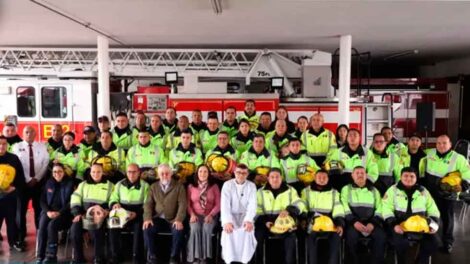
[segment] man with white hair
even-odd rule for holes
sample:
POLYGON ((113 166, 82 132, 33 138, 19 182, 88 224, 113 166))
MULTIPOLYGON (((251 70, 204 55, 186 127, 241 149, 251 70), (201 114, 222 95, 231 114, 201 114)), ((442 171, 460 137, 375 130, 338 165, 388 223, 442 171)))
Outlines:
POLYGON ((160 180, 151 185, 146 203, 144 205, 144 221, 143 225, 144 233, 144 241, 147 248, 147 263, 157 264, 156 252, 157 248, 155 238, 159 233, 166 232, 171 232, 172 236, 172 241, 170 259, 170 263, 179 263, 178 257, 183 245, 184 236, 183 223, 186 216, 187 204, 186 192, 184 186, 172 178, 172 171, 169 165, 165 164, 161 164, 158 168, 158 176, 160 180))

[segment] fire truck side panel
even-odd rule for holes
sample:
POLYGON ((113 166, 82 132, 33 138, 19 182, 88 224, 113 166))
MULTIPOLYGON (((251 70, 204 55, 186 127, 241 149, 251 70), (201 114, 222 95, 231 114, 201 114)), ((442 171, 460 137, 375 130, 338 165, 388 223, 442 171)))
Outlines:
POLYGON ((2 113, 4 119, 8 116, 16 116, 19 136, 21 136, 24 126, 33 126, 37 132, 37 139, 43 141, 50 137, 53 126, 58 123, 62 124, 65 131, 74 131, 77 135, 76 142, 79 142, 84 126, 91 124, 91 85, 92 81, 86 80, 68 80, 64 81, 58 80, 51 81, 45 80, 27 79, 25 80, 1 81, 2 87, 7 87, 10 92, 4 92, 0 94, 0 113, 2 113))

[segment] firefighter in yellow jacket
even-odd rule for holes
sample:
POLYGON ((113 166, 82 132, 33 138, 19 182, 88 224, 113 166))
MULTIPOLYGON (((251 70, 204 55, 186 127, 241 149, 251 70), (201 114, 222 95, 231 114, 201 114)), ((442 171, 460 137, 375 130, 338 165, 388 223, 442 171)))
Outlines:
POLYGON ((361 166, 366 168, 367 176, 368 180, 375 184, 378 177, 378 167, 371 151, 369 151, 364 147, 360 145, 360 132, 356 129, 351 128, 348 132, 347 139, 347 144, 343 147, 339 149, 336 149, 329 153, 325 165, 330 172, 330 180, 333 187, 337 189, 342 189, 342 187, 352 182, 351 175, 352 170, 357 166, 361 166), (337 163, 339 168, 334 174, 331 170, 333 162, 337 163))
POLYGON ((386 152, 386 142, 384 137, 381 133, 376 133, 373 137, 373 143, 370 151, 372 152, 378 168, 378 178, 374 185, 383 197, 383 195, 387 189, 399 180, 402 167, 402 164, 398 156, 395 152, 386 152))
POLYGON ((321 114, 318 113, 313 115, 311 119, 310 126, 301 136, 301 140, 309 156, 312 157, 319 166, 322 166, 329 152, 333 151, 337 147, 334 133, 327 129, 323 128, 324 119, 321 114))
POLYGON ((426 187, 430 192, 434 199, 441 214, 442 224, 442 235, 441 239, 443 243, 443 250, 448 253, 452 252, 454 239, 453 233, 454 221, 454 209, 455 201, 459 192, 466 190, 470 179, 470 166, 466 158, 452 150, 452 146, 448 135, 442 135, 437 138, 436 148, 428 151, 427 155, 420 163, 420 171, 422 176, 424 176, 424 183, 426 187), (447 175, 453 172, 459 174, 455 180, 457 181, 455 185, 456 191, 445 191, 443 188, 447 179, 447 175))
POLYGON ((417 259, 417 263, 429 263, 429 257, 437 251, 438 247, 438 242, 437 233, 440 214, 435 202, 426 188, 417 183, 417 172, 408 166, 402 169, 400 180, 398 183, 389 188, 383 198, 382 209, 382 215, 392 235, 392 242, 396 251, 397 255, 398 264, 406 263, 406 253, 410 246, 409 240, 417 241, 420 245, 417 259))
POLYGON ((346 243, 349 249, 350 255, 354 264, 358 263, 357 245, 359 244, 361 238, 367 237, 373 241, 369 245, 371 256, 371 263, 376 264, 384 263, 386 240, 386 234, 383 228, 382 211, 382 197, 377 189, 371 183, 367 181, 365 168, 359 166, 354 168, 352 173, 353 183, 345 186, 341 192, 341 200, 345 212, 346 228, 346 243))
POLYGON ((262 263, 264 240, 271 235, 277 235, 283 240, 284 246, 284 264, 296 263, 295 253, 297 221, 298 216, 305 211, 305 206, 303 202, 299 197, 296 190, 287 184, 282 179, 281 172, 278 168, 274 168, 269 171, 268 180, 265 186, 257 191, 257 218, 255 222, 255 234, 257 242, 257 263, 262 263))
POLYGON ((116 125, 113 130, 113 141, 115 145, 119 148, 123 149, 126 152, 133 144, 133 133, 129 125, 129 121, 127 116, 125 113, 121 112, 116 115, 116 125))
MULTIPOLYGON (((133 246, 132 257, 133 263, 141 263, 143 260, 143 233, 142 229, 143 219, 143 206, 147 198, 149 184, 140 178, 140 171, 138 165, 134 163, 127 165, 126 178, 120 181, 116 184, 109 201, 109 207, 116 210, 121 208, 127 211, 128 217, 125 223, 119 223, 120 227, 110 226, 109 234, 110 234, 111 253, 112 263, 118 263, 120 258, 122 256, 119 252, 120 236, 123 229, 129 229, 133 231, 133 237, 132 248, 133 246)), ((118 219, 120 222, 122 219, 118 219)))
POLYGON ((160 147, 150 142, 150 135, 147 130, 143 130, 138 132, 138 143, 129 149, 126 160, 126 165, 129 166, 129 164, 133 163, 137 164, 142 171, 148 169, 156 169, 160 164, 167 163, 167 159, 165 155, 164 150, 160 147))
POLYGON ((251 99, 245 101, 244 113, 237 117, 239 122, 244 119, 248 121, 250 125, 250 130, 254 132, 257 128, 259 123, 259 117, 256 113, 256 110, 255 101, 251 99))
POLYGON ((308 235, 307 240, 308 255, 307 259, 309 264, 318 263, 317 257, 318 245, 317 238, 323 236, 327 238, 329 246, 329 258, 328 263, 339 263, 341 242, 341 237, 343 236, 344 220, 344 210, 340 201, 340 193, 329 184, 328 173, 324 170, 318 170, 315 175, 315 181, 309 186, 302 191, 301 198, 306 204, 309 224, 307 228, 308 235))
POLYGON ((83 247, 83 234, 84 230, 89 230, 94 240, 94 263, 104 263, 105 225, 105 219, 109 212, 108 207, 108 203, 112 193, 114 185, 109 181, 103 178, 103 167, 99 164, 95 164, 91 166, 90 177, 79 185, 72 195, 70 203, 72 216, 74 217, 72 221, 71 233, 74 250, 73 263, 85 263, 83 247))

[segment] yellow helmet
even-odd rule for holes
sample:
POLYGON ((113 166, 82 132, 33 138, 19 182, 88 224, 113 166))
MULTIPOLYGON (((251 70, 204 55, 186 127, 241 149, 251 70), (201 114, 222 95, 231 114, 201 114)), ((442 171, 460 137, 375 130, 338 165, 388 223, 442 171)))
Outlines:
POLYGON ((108 175, 115 171, 117 167, 117 163, 112 157, 108 156, 97 156, 99 157, 95 157, 92 161, 91 164, 101 164, 103 168, 103 171, 104 175, 108 175))
POLYGON ((216 172, 221 173, 226 171, 228 167, 229 163, 228 159, 220 155, 211 160, 210 167, 213 172, 216 172))
POLYGON ((341 174, 344 167, 343 161, 331 160, 324 164, 324 169, 331 173, 337 174, 341 174))
POLYGON ((291 216, 282 216, 284 217, 278 216, 274 223, 274 224, 270 229, 271 232, 275 234, 283 234, 289 231, 295 230, 296 228, 296 224, 294 220, 291 216))
POLYGON ((262 186, 266 184, 267 182, 267 177, 269 173, 270 169, 270 167, 264 166, 257 166, 259 167, 255 168, 255 173, 256 175, 254 180, 256 185, 258 186, 262 186))
POLYGON ((313 219, 312 231, 317 232, 335 232, 337 231, 336 227, 333 222, 331 218, 325 215, 320 215, 320 216, 313 219))
POLYGON ((207 165, 209 168, 211 172, 220 173, 231 173, 235 170, 236 165, 235 161, 222 155, 218 154, 213 154, 208 158, 207 165))
POLYGON ((7 164, 0 164, 0 190, 4 190, 8 189, 11 184, 14 180, 15 179, 16 171, 13 167, 7 164))
POLYGON ((263 175, 267 176, 271 168, 266 166, 259 166, 255 168, 255 171, 256 175, 263 175))
POLYGON ((419 215, 410 216, 407 220, 403 221, 400 225, 404 232, 421 233, 429 233, 429 226, 427 220, 423 217, 419 215))
POLYGON ((221 155, 217 154, 211 154, 207 159, 206 164, 209 166, 211 164, 212 160, 221 155))
POLYGON ((314 181, 315 179, 315 169, 311 167, 304 164, 302 164, 297 167, 297 177, 300 181, 306 185, 308 185, 314 181))
POLYGON ((194 163, 182 161, 177 164, 176 165, 175 170, 175 174, 178 178, 179 180, 184 182, 188 176, 189 177, 192 176, 196 171, 196 166, 194 163))
POLYGON ((446 192, 454 192, 454 193, 463 191, 462 190, 461 182, 462 183, 461 173, 457 171, 455 171, 449 173, 440 180, 440 189, 446 192))

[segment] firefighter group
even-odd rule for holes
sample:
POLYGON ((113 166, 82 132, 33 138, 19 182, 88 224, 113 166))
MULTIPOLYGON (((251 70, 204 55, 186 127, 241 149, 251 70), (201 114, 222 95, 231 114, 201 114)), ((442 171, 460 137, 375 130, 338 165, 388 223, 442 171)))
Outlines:
POLYGON ((84 244, 93 243, 90 263, 119 263, 131 259, 135 263, 215 263, 221 259, 226 263, 265 263, 276 250, 274 240, 280 241, 282 263, 339 263, 343 258, 348 263, 359 263, 361 247, 367 247, 369 263, 384 263, 387 252, 393 252, 398 263, 406 263, 409 250, 415 245, 419 245, 414 262, 428 263, 431 256, 439 250, 451 254, 454 243, 454 206, 458 201, 469 202, 467 193, 470 171, 468 160, 453 150, 448 135, 437 136, 436 148, 423 149, 421 135, 413 134, 405 144, 394 137, 391 127, 383 127, 380 133, 374 134, 371 146, 363 146, 359 130, 340 124, 334 133, 323 127, 324 119, 320 113, 290 121, 286 108, 280 106, 272 117, 269 112, 257 113, 255 100, 246 100, 243 114, 238 116, 235 107, 225 108, 224 121, 220 123, 216 112, 209 112, 204 123, 201 110, 194 110, 191 117, 177 114, 175 108, 167 108, 164 117, 152 114, 148 127, 146 114, 136 112, 135 126, 131 127, 126 113, 116 114, 114 128, 107 116, 98 117, 98 128, 90 126, 84 128, 82 141, 75 146, 75 133, 63 130, 61 124, 55 125, 46 143, 35 141, 36 129, 28 125, 18 133, 15 124, 6 122, 0 139, 0 224, 6 225, 6 237, 2 237, 12 250, 25 251, 26 213, 31 200, 34 211, 34 221, 36 229, 36 263, 57 263, 58 246, 64 236, 72 245, 71 263, 85 263, 84 244), (126 255, 126 247, 132 256, 126 255))

